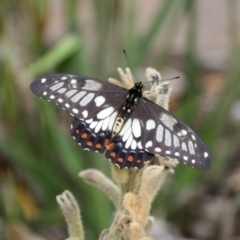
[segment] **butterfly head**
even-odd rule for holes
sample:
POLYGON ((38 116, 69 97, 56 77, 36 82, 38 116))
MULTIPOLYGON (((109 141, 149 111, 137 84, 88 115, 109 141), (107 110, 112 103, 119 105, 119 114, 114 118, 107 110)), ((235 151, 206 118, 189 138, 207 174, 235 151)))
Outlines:
POLYGON ((144 86, 142 82, 138 82, 136 83, 135 83, 133 88, 132 89, 137 92, 141 95, 140 97, 141 97, 144 89, 144 86))

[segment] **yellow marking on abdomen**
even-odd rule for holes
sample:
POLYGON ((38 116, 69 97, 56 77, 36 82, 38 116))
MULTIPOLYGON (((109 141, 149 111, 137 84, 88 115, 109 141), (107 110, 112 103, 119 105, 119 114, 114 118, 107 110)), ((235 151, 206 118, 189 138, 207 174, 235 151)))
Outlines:
POLYGON ((115 121, 113 126, 112 137, 116 136, 121 130, 123 126, 124 122, 124 119, 121 117, 117 117, 115 121))

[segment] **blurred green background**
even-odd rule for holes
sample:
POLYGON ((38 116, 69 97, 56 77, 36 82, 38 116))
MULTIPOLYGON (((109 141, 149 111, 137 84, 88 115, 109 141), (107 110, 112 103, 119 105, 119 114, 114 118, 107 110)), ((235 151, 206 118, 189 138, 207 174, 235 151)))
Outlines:
POLYGON ((81 208, 87 239, 96 239, 104 228, 109 227, 113 218, 113 205, 102 192, 84 183, 78 176, 79 171, 89 168, 97 168, 110 176, 110 163, 104 159, 104 155, 81 151, 69 135, 71 117, 59 108, 34 96, 28 87, 36 77, 52 73, 67 73, 91 76, 105 80, 109 77, 119 78, 117 74, 117 67, 129 67, 121 50, 126 49, 132 67, 139 79, 144 78, 144 69, 149 66, 159 69, 164 79, 181 75, 181 80, 173 81, 173 93, 169 109, 199 134, 212 153, 213 165, 209 171, 198 171, 179 163, 174 175, 169 176, 153 204, 152 215, 169 223, 183 236, 199 239, 240 239, 240 162, 240 126, 240 86, 239 1, 231 0, 227 2, 183 0, 140 1, 96 0, 83 1, 77 0, 32 0, 12 1, 2 0, 0 10, 0 239, 29 239, 21 236, 42 236, 42 239, 64 239, 67 235, 64 220, 54 197, 68 188, 75 196, 81 208))

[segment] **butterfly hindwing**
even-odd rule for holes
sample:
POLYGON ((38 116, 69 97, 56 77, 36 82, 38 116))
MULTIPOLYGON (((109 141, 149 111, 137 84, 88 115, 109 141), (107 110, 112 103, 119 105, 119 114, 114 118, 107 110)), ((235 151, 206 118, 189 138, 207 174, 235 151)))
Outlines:
POLYGON ((84 121, 80 120, 76 118, 73 118, 71 125, 71 130, 70 134, 83 150, 87 150, 101 153, 105 151, 106 149, 105 144, 105 140, 110 138, 110 132, 108 131, 102 131, 102 130, 96 133, 95 134, 94 129, 90 128, 91 123, 88 123, 84 121))
POLYGON ((71 126, 71 134, 74 139, 79 145, 83 150, 87 150, 101 153, 106 151, 106 158, 110 160, 114 164, 122 168, 131 168, 129 167, 141 168, 144 166, 144 162, 152 159, 154 155, 147 152, 143 149, 138 147, 139 148, 131 148, 125 145, 122 138, 119 136, 110 141, 111 137, 111 131, 107 129, 102 129, 103 124, 100 126, 97 124, 90 125, 97 121, 96 117, 93 121, 86 120, 88 121, 83 121, 76 118, 73 118, 71 126))

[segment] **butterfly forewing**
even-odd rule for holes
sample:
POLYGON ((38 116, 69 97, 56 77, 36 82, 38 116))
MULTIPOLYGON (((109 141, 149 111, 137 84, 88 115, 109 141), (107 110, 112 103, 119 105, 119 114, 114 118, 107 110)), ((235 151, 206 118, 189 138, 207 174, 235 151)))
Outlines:
POLYGON ((99 113, 99 117, 101 118, 101 110, 106 109, 105 112, 114 110, 118 108, 124 100, 126 90, 122 88, 116 86, 99 80, 81 76, 67 75, 58 74, 54 75, 51 75, 44 77, 38 79, 33 82, 30 87, 34 94, 42 98, 55 103, 68 112, 73 116, 79 119, 90 119, 99 113))
POLYGON ((167 111, 161 107, 152 102, 145 98, 141 98, 141 99, 134 114, 136 119, 142 119, 141 124, 142 129, 140 130, 145 133, 142 138, 142 144, 145 149, 151 153, 172 158, 176 158, 191 166, 195 168, 202 169, 208 169, 211 164, 211 159, 209 151, 205 145, 195 133, 186 125, 167 111))

